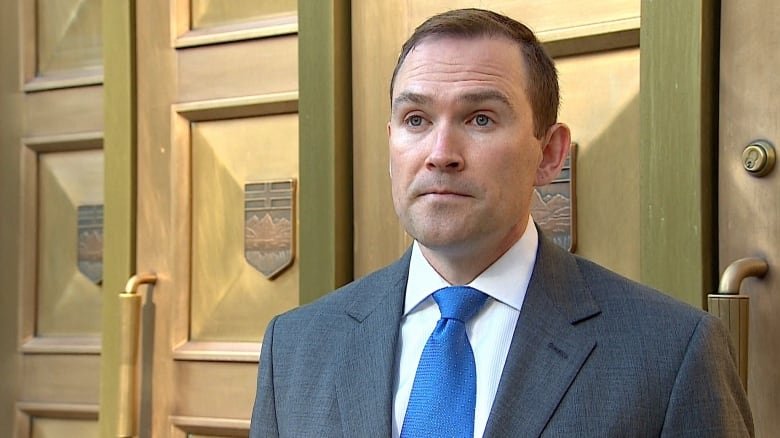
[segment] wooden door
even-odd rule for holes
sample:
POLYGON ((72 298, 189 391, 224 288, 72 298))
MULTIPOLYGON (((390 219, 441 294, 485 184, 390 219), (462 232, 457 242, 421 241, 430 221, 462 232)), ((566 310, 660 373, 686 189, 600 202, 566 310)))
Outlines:
POLYGON ((97 0, 32 1, 6 1, 1 4, 2 101, 0 155, 0 203, 3 207, 0 216, 0 264, 2 337, 2 412, 0 416, 0 435, 26 437, 75 436, 98 437, 99 374, 101 347, 103 204, 103 114, 101 32, 101 3, 97 0))
MULTIPOLYGON (((0 203, 3 207, 0 219, 0 322, 0 369, 7 378, 0 381, 0 436, 116 436, 120 390, 120 318, 118 296, 131 273, 153 271, 158 281, 153 288, 142 287, 141 333, 136 337, 141 356, 131 371, 135 384, 129 389, 134 432, 142 436, 239 436, 247 434, 260 342, 270 316, 299 304, 298 61, 296 0, 241 1, 189 0, 118 2, 91 0, 13 0, 0 3, 0 93, 0 203)), ((319 250, 316 240, 333 240, 349 230, 349 220, 334 220, 335 205, 315 209, 332 199, 314 178, 310 188, 310 249, 319 250), (330 237, 320 230, 335 225, 339 231, 330 237)), ((307 300, 334 286, 334 274, 343 281, 346 263, 329 255, 312 258, 307 300)), ((309 164, 321 171, 345 128, 331 125, 335 139, 313 138, 309 164)), ((334 71, 312 71, 310 86, 316 89, 323 74, 336 82, 334 71)), ((321 127, 332 120, 330 108, 317 121, 321 127)), ((317 91, 322 95, 334 92, 331 84, 317 91)), ((310 2, 326 11, 332 4, 310 2)))
MULTIPOLYGON (((136 385, 106 389, 101 410, 102 432, 108 435, 117 430, 118 415, 130 415, 135 435, 159 437, 210 436, 242 436, 248 433, 260 344, 271 316, 298 305, 297 220, 298 137, 297 1, 137 0, 134 21, 136 121, 135 214, 135 273, 156 275, 155 285, 137 289, 143 298, 138 338, 122 338, 111 332, 118 343, 137 343, 139 354, 133 373, 136 385), (129 405, 116 402, 122 391, 131 391, 129 405), (124 405, 132 409, 117 414, 124 405)), ((117 355, 104 357, 104 382, 115 382, 120 364, 117 355)), ((106 321, 106 330, 117 330, 119 323, 106 321)))
POLYGON ((780 22, 780 3, 773 0, 754 0, 748 1, 724 0, 721 5, 720 131, 719 162, 719 261, 721 272, 736 259, 755 257, 767 261, 769 272, 762 278, 748 278, 742 282, 741 293, 749 298, 749 317, 747 343, 747 370, 747 390, 756 426, 756 437, 776 436, 780 430, 780 418, 777 414, 780 403, 780 373, 777 366, 780 354, 780 168, 762 177, 753 176, 744 168, 742 155, 745 148, 756 140, 763 140, 780 148, 780 107, 776 104, 780 98, 780 83, 776 74, 780 69, 780 40, 773 30, 780 22))

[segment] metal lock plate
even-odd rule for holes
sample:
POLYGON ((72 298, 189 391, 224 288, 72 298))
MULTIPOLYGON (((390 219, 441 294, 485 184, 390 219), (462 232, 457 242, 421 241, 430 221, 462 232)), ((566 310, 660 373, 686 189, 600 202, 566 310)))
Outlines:
POLYGON ((742 154, 742 161, 744 169, 751 175, 759 177, 767 175, 773 168, 775 163, 775 152, 774 148, 769 142, 762 140, 757 140, 748 145, 744 150, 742 154))

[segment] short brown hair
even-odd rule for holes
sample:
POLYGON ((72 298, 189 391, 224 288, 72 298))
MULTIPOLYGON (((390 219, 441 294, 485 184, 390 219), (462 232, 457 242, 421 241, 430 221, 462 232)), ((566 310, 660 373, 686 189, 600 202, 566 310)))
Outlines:
POLYGON ((412 49, 427 38, 442 37, 474 38, 485 37, 504 37, 518 44, 527 68, 527 77, 525 87, 529 97, 534 117, 534 133, 537 138, 542 138, 548 128, 557 121, 559 102, 559 88, 556 69, 554 63, 542 45, 531 30, 523 24, 509 17, 487 10, 469 8, 448 11, 431 17, 416 28, 414 32, 404 44, 391 78, 390 87, 391 101, 396 77, 405 59, 412 49))

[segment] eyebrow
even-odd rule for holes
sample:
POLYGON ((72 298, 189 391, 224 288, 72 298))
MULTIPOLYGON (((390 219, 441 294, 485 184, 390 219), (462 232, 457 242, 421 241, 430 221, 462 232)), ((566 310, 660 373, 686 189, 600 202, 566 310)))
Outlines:
POLYGON ((459 100, 471 103, 480 103, 488 101, 496 101, 502 103, 511 109, 515 107, 513 105, 505 94, 497 90, 485 90, 465 94, 459 97, 459 100))
MULTIPOLYGON (((513 109, 514 107, 506 95, 500 91, 494 90, 486 90, 467 93, 458 97, 458 100, 470 103, 480 103, 488 101, 497 101, 507 106, 508 108, 513 109)), ((410 103, 418 105, 424 105, 429 104, 433 99, 429 96, 407 91, 401 93, 392 100, 391 108, 394 109, 403 104, 410 103)))
POLYGON ((391 103, 391 108, 395 108, 401 104, 410 103, 418 105, 423 105, 427 104, 431 101, 430 97, 422 94, 406 91, 408 92, 403 92, 396 96, 391 103))

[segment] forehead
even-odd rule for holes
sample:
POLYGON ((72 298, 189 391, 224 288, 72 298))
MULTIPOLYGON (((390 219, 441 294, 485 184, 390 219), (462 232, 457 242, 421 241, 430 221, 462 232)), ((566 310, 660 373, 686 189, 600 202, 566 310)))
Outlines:
POLYGON ((526 70, 520 47, 517 43, 503 37, 482 37, 476 38, 454 37, 429 37, 416 45, 409 53, 398 71, 393 92, 394 97, 400 93, 411 91, 422 91, 433 88, 438 92, 457 89, 461 87, 481 87, 496 88, 503 92, 525 99, 526 70))

